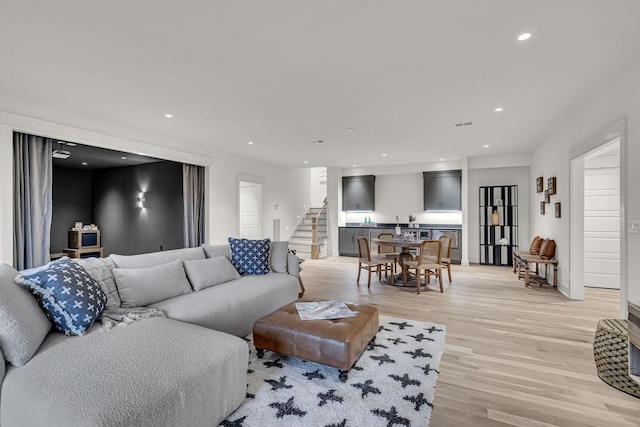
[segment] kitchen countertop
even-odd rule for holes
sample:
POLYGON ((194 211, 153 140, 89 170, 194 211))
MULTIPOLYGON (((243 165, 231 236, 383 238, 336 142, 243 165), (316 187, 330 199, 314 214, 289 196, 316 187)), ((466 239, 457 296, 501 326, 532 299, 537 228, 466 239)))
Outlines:
MULTIPOLYGON (((397 223, 386 223, 366 224, 352 223, 348 223, 344 226, 339 226, 339 228, 395 228, 397 223)), ((458 230, 462 229, 462 224, 419 224, 419 227, 412 229, 458 229, 458 230)), ((411 229, 408 227, 408 223, 401 223, 398 225, 402 228, 411 229)))

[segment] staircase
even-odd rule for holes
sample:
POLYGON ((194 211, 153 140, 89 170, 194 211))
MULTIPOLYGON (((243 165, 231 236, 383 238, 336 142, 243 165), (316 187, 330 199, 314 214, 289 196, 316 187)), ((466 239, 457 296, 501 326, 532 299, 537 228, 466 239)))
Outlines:
MULTIPOLYGON (((311 259, 312 229, 312 217, 316 216, 321 210, 321 208, 310 208, 294 232, 289 239, 289 249, 296 249, 296 255, 301 258, 307 259, 311 259)), ((326 209, 320 215, 318 225, 318 241, 320 244, 320 257, 326 257, 327 251, 327 224, 326 209)))

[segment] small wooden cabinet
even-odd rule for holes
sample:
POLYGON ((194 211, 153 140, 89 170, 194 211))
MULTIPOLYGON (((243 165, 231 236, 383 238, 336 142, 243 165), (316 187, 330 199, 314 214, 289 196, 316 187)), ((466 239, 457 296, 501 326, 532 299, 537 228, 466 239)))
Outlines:
POLYGON ((343 198, 342 211, 375 211, 375 175, 365 175, 363 176, 357 176, 343 177, 343 198))
POLYGON ((101 245, 101 236, 99 230, 70 230, 68 233, 68 248, 63 249, 64 254, 72 258, 104 257, 104 252, 103 248, 101 245))
POLYGON ((462 175, 461 170, 452 170, 448 171, 423 172, 423 199, 425 211, 435 211, 439 210, 450 211, 457 211, 461 210, 461 185, 462 175))

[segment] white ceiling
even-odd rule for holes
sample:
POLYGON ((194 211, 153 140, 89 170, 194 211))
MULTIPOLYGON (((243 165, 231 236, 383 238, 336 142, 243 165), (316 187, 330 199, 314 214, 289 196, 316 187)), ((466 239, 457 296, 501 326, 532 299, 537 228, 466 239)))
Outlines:
POLYGON ((529 152, 563 119, 634 62, 640 52, 640 0, 193 0, 182 2, 169 0, 49 1, 0 0, 0 96, 0 110, 63 122, 87 116, 112 124, 114 129, 128 128, 191 145, 209 146, 289 167, 387 165, 529 152), (527 42, 515 40, 523 31, 534 34, 527 42), (473 125, 455 129, 453 124, 470 121, 473 125))

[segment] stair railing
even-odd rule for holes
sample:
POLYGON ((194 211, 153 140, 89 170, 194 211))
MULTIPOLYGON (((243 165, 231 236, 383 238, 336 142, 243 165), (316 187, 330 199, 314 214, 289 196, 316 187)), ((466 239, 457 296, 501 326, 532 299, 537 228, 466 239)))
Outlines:
POLYGON ((312 216, 312 232, 311 255, 311 259, 319 259, 320 250, 320 246, 319 242, 318 233, 319 218, 326 208, 327 204, 327 198, 325 197, 323 204, 320 210, 316 215, 312 216))

